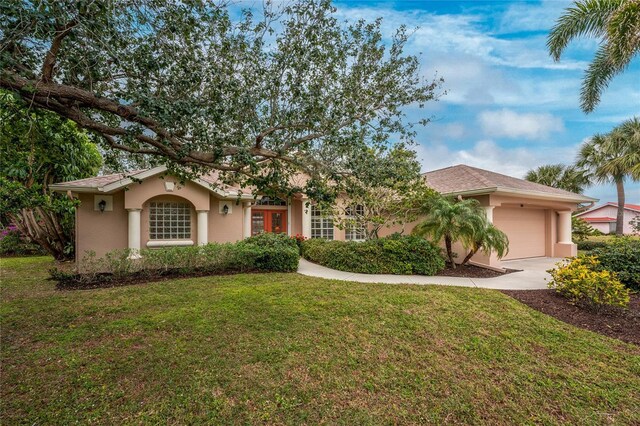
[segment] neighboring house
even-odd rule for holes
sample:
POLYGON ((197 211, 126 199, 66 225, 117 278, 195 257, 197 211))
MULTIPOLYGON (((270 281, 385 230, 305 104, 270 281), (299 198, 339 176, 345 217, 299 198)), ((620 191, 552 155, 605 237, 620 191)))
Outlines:
MULTIPOLYGON (((587 222, 594 228, 606 234, 615 234, 616 230, 618 203, 609 202, 608 203, 594 207, 575 216, 583 219, 587 222)), ((625 204, 624 211, 624 219, 623 232, 626 236, 634 233, 630 222, 636 217, 640 216, 640 205, 629 204, 625 204)))
MULTIPOLYGON (((176 178, 167 175, 165 166, 132 173, 127 176, 116 174, 55 184, 49 187, 55 191, 70 192, 80 200, 76 218, 76 255, 79 262, 87 251, 93 251, 100 257, 110 250, 129 248, 134 250, 170 246, 202 245, 211 242, 233 242, 261 232, 284 232, 290 235, 301 234, 308 238, 323 238, 341 240, 358 240, 364 238, 361 230, 356 228, 338 229, 330 218, 322 217, 303 193, 288 199, 269 199, 234 186, 220 185, 214 173, 181 185, 176 178)), ((576 247, 571 240, 571 215, 578 203, 596 201, 591 198, 480 169, 461 165, 425 173, 428 185, 444 194, 478 199, 484 207, 490 220, 508 235, 510 243, 509 259, 544 256, 562 257, 576 255, 576 247)), ((501 263, 496 258, 479 253, 471 260, 478 264, 499 268, 501 263)), ((391 227, 382 231, 381 236, 390 234, 401 228, 391 227)), ((404 228, 410 230, 413 223, 404 228)))

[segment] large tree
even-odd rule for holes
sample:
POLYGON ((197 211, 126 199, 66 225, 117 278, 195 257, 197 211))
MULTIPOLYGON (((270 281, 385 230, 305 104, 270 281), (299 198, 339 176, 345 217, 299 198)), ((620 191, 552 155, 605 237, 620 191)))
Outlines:
POLYGON ((616 224, 616 235, 623 235, 625 195, 624 182, 628 179, 640 181, 640 119, 634 118, 626 121, 615 128, 610 133, 603 135, 596 135, 582 145, 578 155, 577 165, 585 169, 590 175, 592 180, 603 183, 615 183, 617 192, 618 204, 616 224))
POLYGON ((580 194, 582 194, 586 186, 590 185, 589 179, 586 173, 573 165, 570 166, 561 164, 552 164, 550 165, 544 165, 532 170, 528 171, 525 177, 526 180, 580 194))
POLYGON ((114 0, 108 1, 7 0, 3 4, 0 22, 0 86, 20 94, 31 106, 52 111, 100 135, 109 148, 146 156, 188 174, 215 169, 224 172, 222 177, 262 187, 290 187, 291 175, 302 170, 311 176, 304 189, 311 193, 337 185, 322 185, 327 181, 339 181, 341 176, 349 173, 344 161, 372 147, 390 145, 390 139, 408 141, 415 135, 403 112, 404 105, 421 105, 436 98, 440 81, 424 81, 420 76, 418 58, 403 53, 408 33, 400 27, 388 45, 382 40, 380 21, 347 23, 339 22, 329 1, 299 0, 275 6, 268 3, 261 11, 241 10, 217 1, 114 0))
POLYGON ((564 14, 560 17, 548 36, 547 45, 550 53, 554 60, 559 61, 568 44, 575 39, 581 37, 588 37, 600 40, 600 45, 593 60, 586 71, 581 90, 581 107, 585 113, 592 112, 600 101, 602 92, 608 85, 612 78, 625 70, 633 58, 637 56, 640 51, 640 0, 581 0, 574 2, 573 6, 566 9, 564 14))
POLYGON ((19 228, 21 233, 40 245, 58 260, 72 259, 74 252, 74 202, 65 196, 52 194, 48 191, 48 185, 55 182, 89 177, 97 173, 101 165, 101 158, 97 148, 85 132, 77 128, 76 124, 48 111, 30 109, 22 100, 0 89, 0 212, 19 228))

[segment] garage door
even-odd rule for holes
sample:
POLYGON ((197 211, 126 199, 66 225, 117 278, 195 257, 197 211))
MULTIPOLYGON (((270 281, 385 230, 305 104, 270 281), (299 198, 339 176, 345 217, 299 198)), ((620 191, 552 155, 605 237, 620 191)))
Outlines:
POLYGON ((545 256, 545 237, 546 233, 545 218, 545 210, 518 208, 510 208, 496 207, 494 210, 494 225, 499 229, 506 233, 509 239, 509 254, 503 259, 517 259, 531 257, 545 256))

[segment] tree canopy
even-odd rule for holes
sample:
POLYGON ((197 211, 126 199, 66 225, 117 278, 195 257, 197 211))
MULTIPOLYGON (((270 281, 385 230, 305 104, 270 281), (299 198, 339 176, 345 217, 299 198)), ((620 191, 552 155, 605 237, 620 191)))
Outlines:
POLYGON ((393 145, 392 140, 410 144, 415 134, 402 109, 409 104, 420 106, 437 98, 440 80, 426 81, 420 76, 417 58, 403 53, 408 35, 404 27, 399 28, 388 46, 383 41, 379 21, 347 23, 339 22, 329 1, 300 0, 284 5, 267 3, 262 11, 239 10, 224 3, 205 1, 117 0, 102 2, 87 1, 9 0, 3 3, 0 25, 0 86, 15 92, 35 107, 52 111, 101 136, 106 147, 149 158, 152 164, 165 164, 179 173, 195 174, 214 169, 222 171, 224 179, 252 185, 291 188, 291 175, 302 170, 312 177, 303 189, 315 191, 329 180, 336 181, 349 172, 347 161, 367 150, 393 145))
POLYGON ((576 164, 587 172, 591 180, 602 183, 614 183, 616 187, 618 200, 618 208, 616 226, 616 234, 623 235, 624 218, 625 192, 624 184, 627 179, 640 181, 640 119, 635 117, 624 122, 608 133, 595 135, 581 146, 576 164))
POLYGON ((572 165, 552 164, 550 165, 544 165, 532 170, 528 171, 525 177, 526 180, 580 194, 582 194, 585 188, 591 184, 585 171, 580 169, 572 165))
POLYGON ((50 183, 84 178, 95 175, 102 164, 100 153, 85 131, 79 130, 76 124, 48 111, 33 109, 10 93, 0 90, 0 212, 16 225, 22 234, 32 239, 58 259, 70 258, 73 254, 74 216, 74 202, 64 196, 50 194, 47 188, 50 183))
POLYGON ((621 73, 626 69, 633 58, 637 56, 640 51, 640 0, 580 0, 574 2, 573 6, 566 9, 564 14, 560 17, 548 36, 547 45, 550 53, 554 60, 559 61, 568 44, 576 38, 583 37, 595 38, 600 40, 600 45, 593 60, 586 71, 581 90, 581 109, 587 113, 592 112, 600 101, 602 92, 608 85, 612 78, 621 73))

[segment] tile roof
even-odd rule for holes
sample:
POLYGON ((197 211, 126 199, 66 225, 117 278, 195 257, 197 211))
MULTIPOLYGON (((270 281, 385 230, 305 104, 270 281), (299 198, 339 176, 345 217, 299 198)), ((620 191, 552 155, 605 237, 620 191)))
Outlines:
POLYGON ((91 188, 96 188, 100 187, 116 182, 120 180, 143 172, 148 169, 140 169, 138 170, 133 170, 129 172, 125 172, 106 175, 93 177, 71 181, 64 182, 65 185, 71 186, 91 188))
POLYGON ((615 222, 616 220, 616 218, 608 217, 584 217, 582 219, 588 222, 615 222))
MULTIPOLYGON (((613 207, 617 208, 618 207, 618 203, 614 202, 608 202, 603 204, 602 204, 580 213, 576 216, 581 216, 587 214, 592 213, 605 207, 613 207)), ((625 209, 634 211, 640 213, 640 205, 632 204, 626 204, 624 205, 625 209)))
POLYGON ((520 192, 536 192, 542 195, 548 195, 558 197, 566 197, 571 199, 582 198, 587 199, 587 197, 567 191, 493 172, 465 165, 458 165, 424 173, 428 185, 439 192, 445 194, 452 194, 476 191, 506 190, 520 192))

